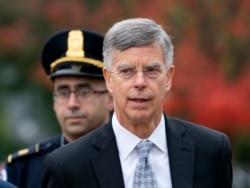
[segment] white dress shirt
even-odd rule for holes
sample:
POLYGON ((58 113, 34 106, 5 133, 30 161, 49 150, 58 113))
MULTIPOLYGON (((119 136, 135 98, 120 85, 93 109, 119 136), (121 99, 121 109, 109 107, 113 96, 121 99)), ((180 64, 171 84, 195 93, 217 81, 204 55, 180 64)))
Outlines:
MULTIPOLYGON (((114 112, 112 119, 112 124, 115 135, 119 153, 121 163, 124 182, 126 188, 132 188, 133 186, 134 176, 137 163, 139 159, 139 155, 136 149, 136 145, 143 139, 141 139, 126 129, 119 123, 115 113, 114 112)), ((158 188, 172 188, 172 185, 169 164, 169 160, 167 146, 166 134, 164 117, 163 114, 159 124, 157 127, 147 140, 149 140, 154 143, 149 155, 149 160, 157 179, 158 184, 158 188)))

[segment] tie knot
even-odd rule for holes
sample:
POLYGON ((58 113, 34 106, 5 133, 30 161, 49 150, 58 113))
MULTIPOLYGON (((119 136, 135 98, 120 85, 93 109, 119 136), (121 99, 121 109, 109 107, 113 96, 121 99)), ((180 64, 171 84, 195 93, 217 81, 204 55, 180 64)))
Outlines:
POLYGON ((149 152, 152 147, 153 143, 151 141, 147 140, 145 141, 143 141, 139 142, 137 146, 136 146, 139 152, 139 158, 147 159, 149 155, 149 152))

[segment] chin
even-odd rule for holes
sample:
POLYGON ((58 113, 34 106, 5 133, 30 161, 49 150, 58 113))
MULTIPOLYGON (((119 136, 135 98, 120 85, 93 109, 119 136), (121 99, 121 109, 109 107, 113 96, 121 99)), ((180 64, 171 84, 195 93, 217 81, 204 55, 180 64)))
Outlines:
POLYGON ((147 120, 149 117, 148 113, 132 113, 130 116, 130 117, 133 121, 140 122, 141 121, 142 122, 147 121, 147 120))

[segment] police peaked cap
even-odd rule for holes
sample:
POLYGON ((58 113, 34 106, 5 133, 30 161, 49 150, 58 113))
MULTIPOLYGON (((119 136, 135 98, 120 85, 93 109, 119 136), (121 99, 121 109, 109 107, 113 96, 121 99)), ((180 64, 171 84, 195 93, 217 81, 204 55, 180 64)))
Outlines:
POLYGON ((103 42, 104 37, 101 35, 92 31, 83 29, 74 29, 72 30, 68 29, 59 32, 50 37, 43 47, 41 57, 42 64, 44 69, 46 73, 52 80, 56 77, 61 76, 80 76, 98 78, 103 78, 102 69, 104 65, 103 62, 102 50, 103 42))

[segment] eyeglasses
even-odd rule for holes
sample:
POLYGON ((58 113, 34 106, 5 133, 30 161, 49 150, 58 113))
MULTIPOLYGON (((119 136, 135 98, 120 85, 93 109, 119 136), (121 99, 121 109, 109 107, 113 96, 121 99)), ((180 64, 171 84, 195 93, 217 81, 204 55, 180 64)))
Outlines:
POLYGON ((74 93, 77 99, 81 102, 83 102, 92 99, 93 96, 95 95, 99 95, 103 94, 108 93, 108 90, 99 90, 101 91, 94 90, 90 88, 79 88, 73 91, 70 90, 66 88, 64 88, 53 92, 53 99, 58 102, 61 103, 67 103, 69 100, 71 93, 74 93))
POLYGON ((147 67, 143 69, 137 69, 139 70, 132 68, 123 68, 120 70, 116 72, 109 71, 111 72, 109 73, 117 73, 121 78, 125 79, 129 79, 133 77, 138 71, 142 71, 144 75, 146 75, 148 78, 153 79, 158 78, 162 73, 164 69, 169 69, 169 67, 165 68, 157 67, 151 66, 153 67, 147 67))

